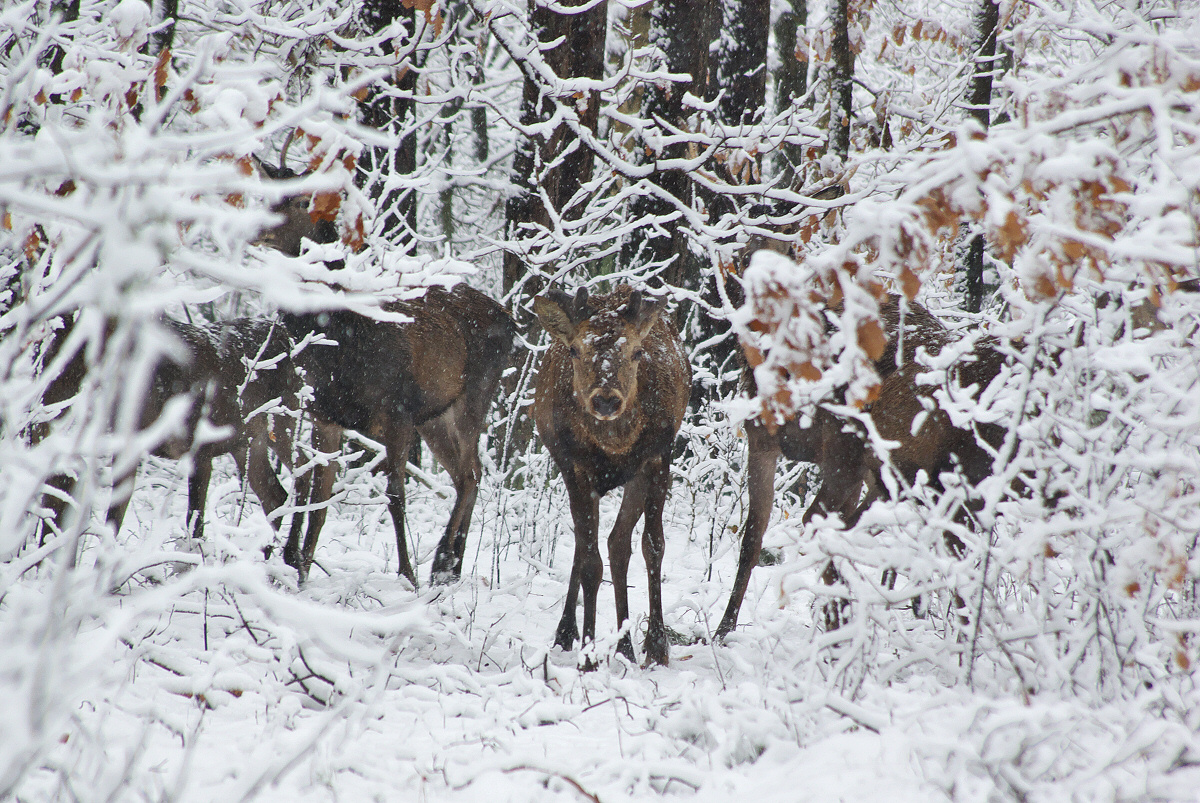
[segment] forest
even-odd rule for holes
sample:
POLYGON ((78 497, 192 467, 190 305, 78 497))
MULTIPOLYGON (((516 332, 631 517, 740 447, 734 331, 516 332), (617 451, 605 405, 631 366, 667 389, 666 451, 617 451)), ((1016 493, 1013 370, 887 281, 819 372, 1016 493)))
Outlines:
POLYGON ((1200 2, 1173 0, 0 0, 0 801, 601 800, 1183 801, 1200 785, 1200 2), (555 361, 576 368, 615 339, 623 394, 588 401, 600 421, 653 397, 659 450, 631 474, 573 464, 539 376, 555 361))

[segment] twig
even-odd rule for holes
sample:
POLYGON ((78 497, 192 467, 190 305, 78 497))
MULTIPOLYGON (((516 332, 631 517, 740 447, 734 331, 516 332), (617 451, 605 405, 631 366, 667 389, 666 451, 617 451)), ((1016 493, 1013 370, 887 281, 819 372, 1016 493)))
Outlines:
POLYGON ((521 771, 528 771, 541 773, 551 777, 555 777, 565 782, 571 786, 579 793, 581 797, 594 803, 601 803, 600 798, 595 794, 584 788, 578 781, 562 772, 526 765, 518 765, 501 770, 505 774, 521 771))

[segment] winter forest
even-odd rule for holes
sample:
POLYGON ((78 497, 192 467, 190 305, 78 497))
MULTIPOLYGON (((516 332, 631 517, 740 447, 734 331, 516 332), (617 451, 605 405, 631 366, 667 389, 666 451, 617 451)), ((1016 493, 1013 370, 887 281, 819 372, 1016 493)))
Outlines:
POLYGON ((0 0, 0 801, 470 801, 1195 800, 1200 770, 1200 3, 1177 0, 0 0))

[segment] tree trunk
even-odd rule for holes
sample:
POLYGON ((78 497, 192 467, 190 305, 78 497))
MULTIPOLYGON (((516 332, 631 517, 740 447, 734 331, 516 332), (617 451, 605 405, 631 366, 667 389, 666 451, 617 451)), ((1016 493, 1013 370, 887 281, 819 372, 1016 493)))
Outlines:
MULTIPOLYGON (((974 73, 968 92, 968 111, 985 131, 991 125, 990 113, 993 81, 996 70, 996 46, 999 22, 999 6, 997 0, 981 0, 976 19, 976 53, 974 73)), ((985 249, 983 235, 974 234, 967 249, 966 270, 966 308, 972 312, 980 312, 985 291, 983 278, 985 249)))
POLYGON ((853 110, 852 99, 854 59, 849 40, 849 0, 834 0, 831 12, 833 30, 832 49, 833 64, 831 73, 830 151, 844 163, 848 157, 853 110))
MULTIPOLYGON (((776 46, 780 67, 775 76, 775 103, 776 113, 781 115, 789 112, 797 99, 802 98, 807 92, 807 64, 797 56, 798 32, 807 26, 807 0, 785 0, 774 27, 776 46)), ((798 168, 802 159, 802 148, 796 144, 784 143, 780 152, 780 170, 783 186, 793 187, 798 168)))
MULTIPOLYGON (((578 191, 591 180, 594 156, 584 144, 571 142, 571 130, 565 124, 557 127, 548 137, 519 141, 514 159, 513 182, 519 190, 506 204, 507 229, 511 240, 522 240, 522 225, 530 223, 550 228, 552 212, 569 217, 574 214, 578 191), (539 188, 548 198, 552 208, 546 209, 538 196, 539 188), (564 155, 564 150, 573 143, 574 149, 564 155)), ((575 13, 560 13, 544 6, 535 0, 531 18, 540 42, 548 44, 559 40, 559 45, 542 52, 545 62, 559 79, 586 78, 603 79, 607 23, 607 2, 601 2, 586 10, 575 13)), ((525 77, 522 104, 522 124, 533 125, 551 118, 556 107, 551 88, 543 86, 527 73, 525 77)), ((577 98, 563 97, 558 101, 573 104, 583 128, 595 133, 598 127, 600 98, 597 90, 586 90, 582 107, 577 98)), ((505 257, 503 282, 506 295, 525 278, 527 267, 519 254, 510 252, 505 257)), ((524 295, 532 295, 541 290, 541 280, 526 281, 524 295)), ((590 0, 561 0, 559 7, 587 6, 590 0)))
MULTIPOLYGON (((393 243, 405 243, 408 253, 416 253, 416 194, 412 188, 383 190, 388 175, 413 175, 417 165, 417 138, 415 132, 408 132, 394 149, 378 146, 365 148, 362 157, 362 177, 375 176, 376 185, 369 189, 382 215, 382 234, 393 243)), ((409 63, 392 89, 387 86, 372 88, 360 105, 360 119, 363 125, 398 135, 412 120, 415 112, 413 96, 418 76, 417 64, 409 63)), ((369 33, 380 33, 398 20, 405 20, 404 30, 410 40, 416 30, 415 8, 405 9, 398 0, 368 0, 361 5, 360 18, 369 33)), ((383 42, 382 50, 390 55, 396 52, 394 39, 383 42)))
MULTIPOLYGON (((641 112, 649 136, 641 143, 652 159, 676 159, 688 156, 687 143, 673 143, 659 150, 653 141, 655 133, 661 133, 655 121, 660 120, 669 127, 685 131, 695 129, 690 119, 696 112, 683 104, 685 93, 701 98, 707 97, 709 80, 709 43, 713 39, 720 10, 715 0, 657 0, 651 11, 649 39, 662 55, 661 67, 672 74, 687 75, 690 79, 665 85, 653 84, 647 86, 641 112)), ((674 203, 648 193, 635 198, 630 207, 633 220, 643 221, 622 248, 622 264, 629 265, 673 261, 662 276, 668 285, 698 288, 702 266, 691 252, 686 235, 676 221, 670 220, 677 210, 674 203)), ((655 173, 649 180, 683 206, 692 207, 695 201, 695 189, 690 177, 681 171, 655 173)))
POLYGON ((723 5, 722 26, 724 35, 720 37, 715 74, 717 90, 721 92, 718 108, 721 120, 729 126, 751 125, 761 121, 765 107, 768 37, 770 26, 770 0, 741 0, 741 2, 723 5))

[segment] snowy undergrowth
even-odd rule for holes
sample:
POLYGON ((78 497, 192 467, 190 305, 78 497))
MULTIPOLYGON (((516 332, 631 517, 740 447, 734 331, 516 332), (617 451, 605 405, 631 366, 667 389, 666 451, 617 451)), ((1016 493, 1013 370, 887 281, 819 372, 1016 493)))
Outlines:
MULTIPOLYGON (((220 461, 210 497, 208 539, 200 546, 182 540, 186 494, 172 464, 153 460, 143 471, 119 545, 97 541, 84 548, 85 578, 110 577, 109 588, 62 589, 59 570, 5 566, 0 625, 7 640, 46 647, 36 633, 19 633, 37 604, 60 612, 62 661, 5 698, 6 722, 29 721, 32 733, 47 745, 14 788, 18 800, 612 800, 675 796, 703 800, 953 800, 1183 799, 1197 787, 1196 702, 1173 681, 1112 704, 1092 703, 1068 689, 1005 693, 981 668, 971 689, 956 669, 954 640, 904 605, 871 609, 872 625, 841 645, 815 625, 819 611, 817 542, 824 533, 781 518, 766 539, 784 562, 756 570, 739 631, 721 646, 699 638, 723 608, 737 558, 725 519, 740 520, 737 487, 698 506, 687 477, 677 478, 669 509, 664 601, 668 625, 681 635, 668 668, 643 669, 611 656, 616 638, 610 584, 601 588, 597 672, 579 672, 577 656, 551 647, 569 568, 571 541, 563 492, 525 493, 519 503, 543 507, 538 519, 503 517, 514 504, 493 482, 484 483, 463 580, 451 587, 413 589, 396 577, 393 531, 373 478, 358 472, 330 517, 309 585, 296 590, 291 571, 259 556, 272 531, 226 461, 220 461), (550 561, 529 558, 530 521, 558 545, 550 561), (71 689, 70 704, 46 707, 41 691, 71 689), (709 545, 715 519, 727 533, 709 545), (861 641, 888 636, 891 650, 861 641)), ((448 508, 447 487, 409 483, 409 524, 424 578, 448 508)), ((637 549, 631 570, 635 641, 645 603, 645 581, 637 549)), ((620 497, 604 500, 602 525, 611 523, 620 497)))

